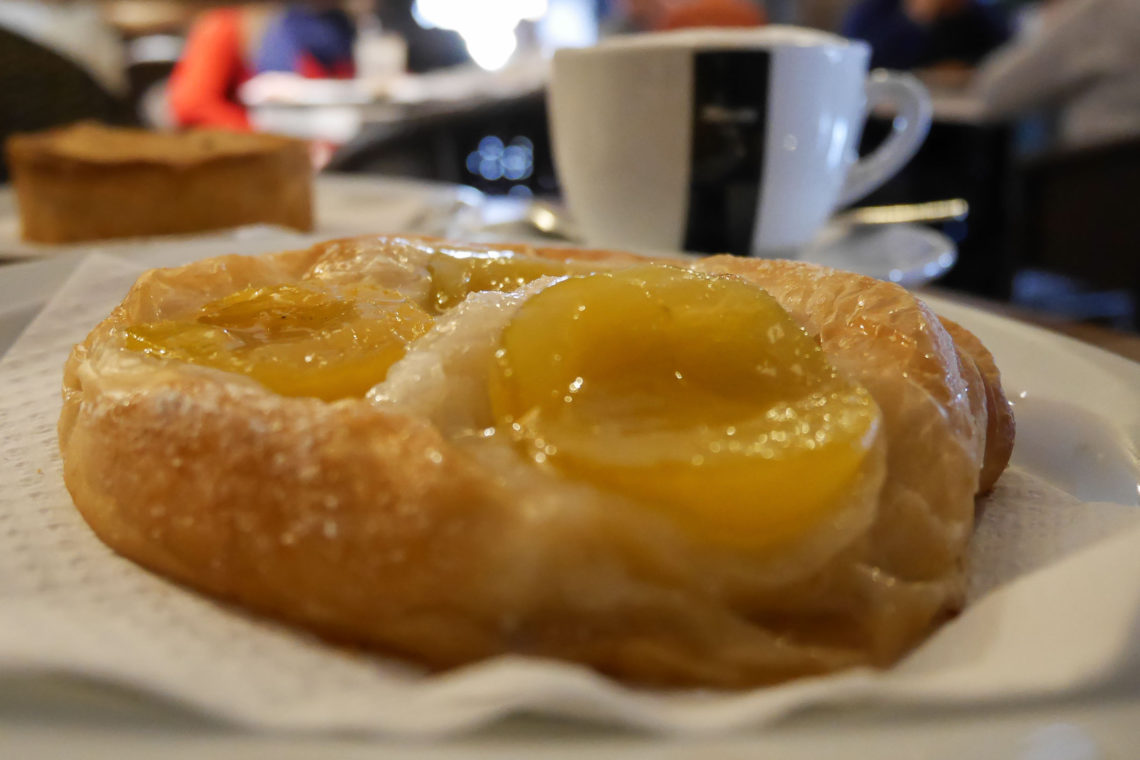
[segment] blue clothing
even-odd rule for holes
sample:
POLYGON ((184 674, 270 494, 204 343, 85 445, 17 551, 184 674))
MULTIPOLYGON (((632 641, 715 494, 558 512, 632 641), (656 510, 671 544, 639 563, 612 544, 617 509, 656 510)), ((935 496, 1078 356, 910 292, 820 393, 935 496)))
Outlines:
POLYGON ((338 76, 351 75, 355 29, 351 18, 342 10, 315 10, 301 6, 291 6, 268 24, 254 63, 255 72, 277 71, 297 73, 308 76, 338 76))
POLYGON ((862 0, 854 6, 845 19, 842 30, 845 36, 866 41, 872 48, 871 66, 898 69, 924 68, 941 63, 958 62, 973 65, 1009 39, 1010 34, 1006 18, 994 8, 971 2, 959 14, 939 19, 929 26, 917 24, 905 12, 902 0, 862 0))

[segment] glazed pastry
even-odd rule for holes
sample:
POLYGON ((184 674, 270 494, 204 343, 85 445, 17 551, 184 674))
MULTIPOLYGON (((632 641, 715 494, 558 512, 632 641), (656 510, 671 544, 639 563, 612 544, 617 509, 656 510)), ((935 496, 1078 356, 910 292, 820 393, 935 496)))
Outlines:
POLYGON ((34 242, 54 244, 104 239, 189 233, 261 223, 306 230, 312 229, 312 172, 307 145, 303 141, 272 135, 203 130, 178 133, 163 133, 82 123, 45 132, 12 136, 4 146, 18 202, 23 239, 34 242))
POLYGON ((1012 440, 1012 420, 989 354, 957 325, 948 329, 923 305, 898 286, 802 263, 717 257, 693 261, 651 261, 611 252, 456 245, 424 239, 366 237, 258 258, 231 256, 144 274, 118 308, 73 353, 66 366, 60 436, 68 488, 93 531, 117 552, 189 586, 344 641, 442 669, 509 652, 580 662, 619 678, 653 685, 746 687, 858 665, 889 665, 961 606, 975 495, 1003 470, 1012 440))

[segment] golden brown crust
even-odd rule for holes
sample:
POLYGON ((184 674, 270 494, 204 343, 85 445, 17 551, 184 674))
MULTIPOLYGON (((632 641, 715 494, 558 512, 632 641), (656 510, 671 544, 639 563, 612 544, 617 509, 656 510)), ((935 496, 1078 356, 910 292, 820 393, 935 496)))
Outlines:
POLYGON ((222 132, 163 134, 82 124, 37 134, 12 136, 5 147, 19 204, 23 237, 32 242, 63 243, 112 238, 186 233, 258 223, 277 224, 306 231, 312 228, 311 169, 307 146, 301 141, 266 135, 244 135, 222 132))
POLYGON ((127 165, 191 166, 238 157, 270 156, 284 148, 305 144, 293 138, 263 133, 249 133, 204 129, 185 132, 159 132, 141 129, 105 126, 92 122, 82 122, 41 132, 16 134, 8 139, 6 146, 9 158, 23 165, 33 165, 72 170, 84 167, 96 170, 127 165))
POLYGON ((991 490, 1008 464, 1012 454, 1015 437, 1015 421, 1011 405, 1003 390, 1000 373, 992 355, 977 337, 960 325, 944 317, 940 317, 941 322, 954 340, 957 349, 975 365, 984 386, 987 420, 983 466, 980 474, 979 493, 986 493, 991 490))
MULTIPOLYGON (((178 314, 247 285, 293 280, 306 274, 332 278, 375 276, 410 293, 417 288, 432 241, 394 238, 346 240, 263 258, 228 257, 143 275, 119 308, 74 351, 65 368, 64 408, 59 427, 67 486, 94 532, 120 553, 181 582, 340 639, 408 655, 440 668, 508 651, 567 658, 641 683, 742 687, 864 663, 889 664, 961 603, 963 551, 969 534, 987 423, 975 364, 963 364, 940 322, 899 288, 793 262, 706 259, 695 266, 745 277, 766 286, 822 343, 835 362, 865 383, 883 408, 887 433, 850 497, 877 500, 875 520, 844 544, 797 566, 707 548, 690 540, 654 511, 518 461, 508 448, 481 447, 449 435, 433 421, 359 399, 329 403, 275 396, 249 380, 212 370, 154 360, 121 350, 114 332, 121 325, 178 314)), ((599 261, 601 265, 640 260, 625 253, 511 247, 524 255, 599 261)))

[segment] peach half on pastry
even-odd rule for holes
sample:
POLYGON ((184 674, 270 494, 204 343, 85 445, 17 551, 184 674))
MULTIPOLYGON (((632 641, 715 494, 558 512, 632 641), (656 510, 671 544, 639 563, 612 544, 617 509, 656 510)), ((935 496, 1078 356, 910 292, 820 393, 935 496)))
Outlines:
POLYGON ((442 669, 506 653, 563 658, 639 684, 741 688, 862 664, 888 665, 963 603, 965 550, 973 524, 974 497, 1002 472, 1012 444, 1012 419, 992 360, 978 341, 954 325, 957 340, 926 307, 897 286, 805 264, 715 257, 696 261, 652 261, 616 252, 461 245, 394 236, 345 240, 263 257, 225 257, 143 275, 120 306, 75 349, 66 366, 60 433, 66 481, 78 508, 98 536, 117 552, 189 586, 322 634, 442 669))

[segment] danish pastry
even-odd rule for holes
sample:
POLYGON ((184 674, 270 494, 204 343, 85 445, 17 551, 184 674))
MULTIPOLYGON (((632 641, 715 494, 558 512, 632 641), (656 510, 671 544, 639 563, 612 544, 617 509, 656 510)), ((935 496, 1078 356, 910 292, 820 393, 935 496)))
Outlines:
POLYGON ((306 142, 281 136, 204 130, 170 134, 81 123, 44 132, 14 135, 4 145, 19 206, 23 239, 34 242, 56 244, 104 239, 189 233, 253 224, 277 224, 300 230, 312 229, 312 171, 306 142))
POLYGON ((458 245, 425 238, 352 238, 265 257, 225 257, 143 275, 119 307, 76 348, 66 364, 60 434, 66 484, 89 526, 114 551, 189 586, 338 640, 446 668, 509 652, 565 659, 641 684, 743 688, 863 664, 888 666, 963 604, 965 551, 973 525, 975 496, 1001 474, 1012 446, 1013 421, 991 358, 979 341, 894 285, 802 263, 721 257, 654 261, 616 252, 458 245))

